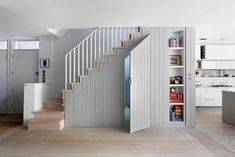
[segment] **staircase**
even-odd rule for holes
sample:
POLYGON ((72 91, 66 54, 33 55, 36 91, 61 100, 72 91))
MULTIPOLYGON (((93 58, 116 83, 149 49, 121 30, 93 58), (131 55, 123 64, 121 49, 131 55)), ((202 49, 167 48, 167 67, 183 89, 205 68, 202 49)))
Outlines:
POLYGON ((122 27, 108 28, 98 28, 84 40, 65 55, 65 89, 63 92, 64 96, 65 112, 66 117, 65 122, 65 127, 118 127, 122 126, 124 94, 123 96, 124 60, 124 56, 142 42, 149 34, 142 34, 142 27, 122 27))
POLYGON ((60 130, 64 128, 64 111, 63 100, 61 99, 50 99, 52 100, 45 101, 43 105, 43 108, 39 110, 34 112, 34 119, 28 122, 28 130, 60 130))
POLYGON ((90 77, 91 71, 95 70, 99 70, 99 65, 103 63, 107 63, 109 56, 116 56, 118 49, 125 49, 125 46, 137 39, 142 35, 141 27, 103 27, 97 29, 69 52, 65 56, 65 90, 72 90, 74 84, 82 84, 83 79, 90 77))
MULTIPOLYGON (((143 36, 140 27, 101 27, 103 28, 98 28, 86 38, 65 55, 65 88, 64 92, 70 92, 74 90, 74 85, 82 85, 85 80, 90 78, 92 71, 98 71, 102 64, 107 64, 109 58, 117 55, 120 50, 126 50, 129 45, 143 36)), ((40 110, 33 113, 35 118, 28 123, 28 130, 61 130, 64 126, 64 112, 63 99, 54 99, 44 102, 44 107, 40 110)))

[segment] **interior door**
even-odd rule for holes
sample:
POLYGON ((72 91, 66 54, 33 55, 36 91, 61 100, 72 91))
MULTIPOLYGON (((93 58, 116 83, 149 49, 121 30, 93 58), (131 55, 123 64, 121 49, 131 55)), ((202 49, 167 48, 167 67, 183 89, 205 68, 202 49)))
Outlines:
POLYGON ((129 54, 125 57, 124 62, 124 127, 129 128, 130 126, 130 56, 129 54))
POLYGON ((37 83, 38 81, 38 50, 14 50, 13 53, 13 63, 12 78, 12 113, 23 113, 23 101, 24 87, 24 83, 37 83))
POLYGON ((150 37, 146 37, 135 49, 131 51, 130 56, 130 63, 131 67, 130 74, 131 78, 130 95, 130 133, 132 133, 140 130, 145 129, 150 127, 150 37))
POLYGON ((7 98, 8 100, 7 93, 7 60, 6 56, 7 54, 7 50, 0 50, 0 114, 6 114, 7 112, 7 101, 8 103, 7 98))

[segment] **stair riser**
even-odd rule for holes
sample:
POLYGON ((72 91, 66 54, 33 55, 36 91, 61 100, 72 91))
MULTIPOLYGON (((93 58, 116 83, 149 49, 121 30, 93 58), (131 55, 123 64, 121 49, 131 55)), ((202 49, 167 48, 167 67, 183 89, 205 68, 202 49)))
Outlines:
POLYGON ((56 122, 52 123, 52 122, 47 123, 43 123, 37 124, 39 123, 33 124, 35 123, 29 123, 28 126, 28 130, 34 131, 47 130, 60 130, 64 128, 64 120, 59 121, 61 122, 56 122))
POLYGON ((34 113, 34 119, 63 119, 64 118, 64 114, 60 113, 54 113, 47 112, 43 113, 34 113))
POLYGON ((51 109, 59 110, 60 111, 64 111, 64 106, 62 106, 62 104, 46 103, 44 103, 44 108, 51 109))

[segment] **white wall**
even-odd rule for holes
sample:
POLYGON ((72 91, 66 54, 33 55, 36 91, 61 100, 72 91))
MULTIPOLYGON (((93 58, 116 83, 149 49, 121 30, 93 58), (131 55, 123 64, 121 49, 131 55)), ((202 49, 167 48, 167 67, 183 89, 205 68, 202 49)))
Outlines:
POLYGON ((48 58, 50 59, 49 68, 45 68, 45 69, 40 68, 40 79, 39 79, 41 83, 42 74, 42 70, 46 70, 46 81, 47 83, 51 83, 52 87, 51 86, 52 90, 51 93, 53 97, 59 97, 61 94, 61 90, 65 89, 64 88, 65 68, 65 54, 67 53, 79 43, 92 32, 95 30, 93 29, 71 29, 67 31, 66 32, 66 33, 59 38, 52 36, 41 36, 39 39, 40 43, 39 54, 40 58, 48 58))
POLYGON ((52 52, 53 48, 52 46, 53 38, 50 36, 41 36, 39 39, 39 65, 40 63, 40 59, 47 59, 45 58, 49 59, 49 68, 40 68, 40 64, 39 67, 39 82, 42 82, 42 70, 45 70, 46 72, 46 82, 47 82, 51 83, 53 79, 53 50, 52 52))
POLYGON ((24 108, 23 117, 24 125, 27 125, 27 122, 32 119, 34 118, 34 116, 33 112, 38 110, 42 108, 43 106, 44 101, 50 99, 51 95, 50 94, 50 84, 36 83, 28 83, 24 84, 24 108))
POLYGON ((10 0, 1 1, 0 15, 1 21, 0 30, 0 34, 5 33, 9 33, 28 34, 26 33, 43 34, 46 28, 75 28, 101 26, 131 26, 135 25, 150 26, 196 26, 196 33, 197 37, 207 37, 210 39, 217 39, 225 37, 229 40, 233 40, 235 37, 235 22, 234 18, 235 10, 234 8, 235 4, 235 0, 137 0, 120 0, 116 1, 110 0, 100 0, 97 2, 90 0, 69 0, 69 4, 67 0, 47 0, 46 5, 44 1, 36 1, 22 0, 18 1, 10 0))

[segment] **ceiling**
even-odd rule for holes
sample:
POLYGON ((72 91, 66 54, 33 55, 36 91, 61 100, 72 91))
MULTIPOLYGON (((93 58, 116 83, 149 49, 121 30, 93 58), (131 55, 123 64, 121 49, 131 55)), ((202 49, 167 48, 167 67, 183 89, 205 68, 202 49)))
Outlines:
POLYGON ((235 41, 235 22, 234 18, 235 12, 235 0, 0 0, 0 36, 20 36, 24 35, 35 36, 50 34, 51 32, 46 30, 49 28, 52 29, 60 29, 79 28, 103 26, 192 26, 196 27, 196 38, 206 37, 210 40, 221 40, 235 41))

